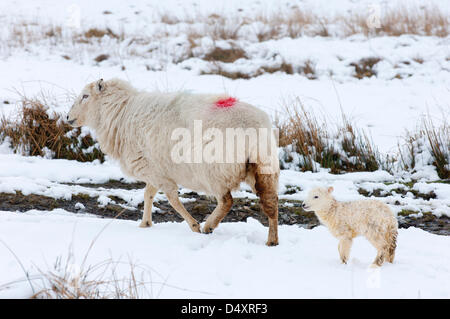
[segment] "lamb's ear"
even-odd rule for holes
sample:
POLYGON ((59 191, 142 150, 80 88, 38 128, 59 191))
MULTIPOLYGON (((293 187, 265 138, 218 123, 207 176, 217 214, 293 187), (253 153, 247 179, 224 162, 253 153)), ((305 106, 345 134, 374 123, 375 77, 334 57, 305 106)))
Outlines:
POLYGON ((332 193, 334 189, 333 187, 328 187, 327 191, 329 192, 327 193, 332 193))
POLYGON ((97 92, 101 93, 102 92, 105 90, 106 86, 103 80, 104 79, 99 79, 101 80, 98 80, 96 84, 96 88, 97 92))

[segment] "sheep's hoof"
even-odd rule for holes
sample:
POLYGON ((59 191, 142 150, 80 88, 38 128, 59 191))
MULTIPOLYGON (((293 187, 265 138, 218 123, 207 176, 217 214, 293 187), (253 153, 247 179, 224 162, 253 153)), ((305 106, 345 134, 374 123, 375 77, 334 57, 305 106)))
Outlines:
POLYGON ((213 232, 214 228, 210 227, 204 227, 203 229, 203 233, 205 234, 209 234, 213 232))
POLYGON ((278 244, 278 241, 268 241, 267 240, 266 245, 270 247, 275 246, 279 245, 278 244))
POLYGON ((374 263, 370 265, 369 268, 375 269, 380 268, 380 265, 378 265, 374 263))
POLYGON ((147 221, 142 221, 139 226, 139 227, 144 228, 151 227, 152 225, 152 223, 150 223, 147 221))
POLYGON ((191 230, 194 232, 201 233, 201 229, 199 224, 198 223, 194 223, 193 225, 192 223, 191 230))

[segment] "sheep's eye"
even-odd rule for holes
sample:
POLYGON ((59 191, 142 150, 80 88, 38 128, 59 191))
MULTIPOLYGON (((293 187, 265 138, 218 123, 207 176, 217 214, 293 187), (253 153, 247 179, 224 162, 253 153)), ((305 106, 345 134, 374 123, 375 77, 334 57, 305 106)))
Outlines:
POLYGON ((82 96, 82 100, 86 99, 87 97, 88 99, 88 94, 87 96, 86 94, 82 96))
POLYGON ((319 198, 317 197, 319 196, 314 196, 315 199, 319 198))

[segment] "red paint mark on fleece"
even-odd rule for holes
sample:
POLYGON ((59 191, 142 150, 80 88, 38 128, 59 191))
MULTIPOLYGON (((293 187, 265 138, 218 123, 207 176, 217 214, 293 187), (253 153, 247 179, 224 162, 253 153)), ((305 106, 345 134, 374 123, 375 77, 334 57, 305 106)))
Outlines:
POLYGON ((236 102, 237 100, 235 98, 231 97, 227 98, 218 100, 215 104, 217 107, 224 108, 232 107, 236 102))

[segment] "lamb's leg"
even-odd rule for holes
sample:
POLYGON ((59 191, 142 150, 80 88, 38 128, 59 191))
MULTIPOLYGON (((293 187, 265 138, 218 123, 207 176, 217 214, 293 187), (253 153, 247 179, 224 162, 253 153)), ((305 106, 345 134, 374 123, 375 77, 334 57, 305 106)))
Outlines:
POLYGON ((338 249, 342 263, 346 264, 348 260, 352 243, 352 239, 350 238, 341 238, 338 245, 338 249))
POLYGON ((185 208, 178 198, 178 194, 177 190, 175 190, 171 191, 165 192, 169 202, 174 209, 181 215, 188 224, 192 231, 196 232, 200 232, 200 227, 199 223, 195 220, 185 208))
POLYGON ((149 184, 147 184, 145 189, 144 198, 144 211, 142 220, 139 226, 142 227, 151 227, 152 225, 152 207, 154 197, 158 189, 149 184))
POLYGON ((397 227, 394 227, 388 231, 386 235, 387 239, 386 256, 386 260, 391 263, 393 263, 395 257, 395 253, 397 237, 398 233, 397 232, 397 227))
POLYGON ((371 236, 367 238, 371 243, 377 250, 377 255, 371 266, 372 268, 381 266, 383 263, 386 256, 385 253, 384 237, 383 239, 381 235, 379 235, 379 232, 373 233, 375 234, 371 234, 371 236))
POLYGON ((230 192, 228 192, 228 193, 220 198, 217 198, 218 205, 207 219, 203 228, 203 233, 211 233, 218 225, 227 214, 229 211, 233 203, 233 200, 230 192))
POLYGON ((378 249, 377 255, 371 266, 372 268, 381 266, 383 264, 385 257, 385 253, 384 249, 378 249))

